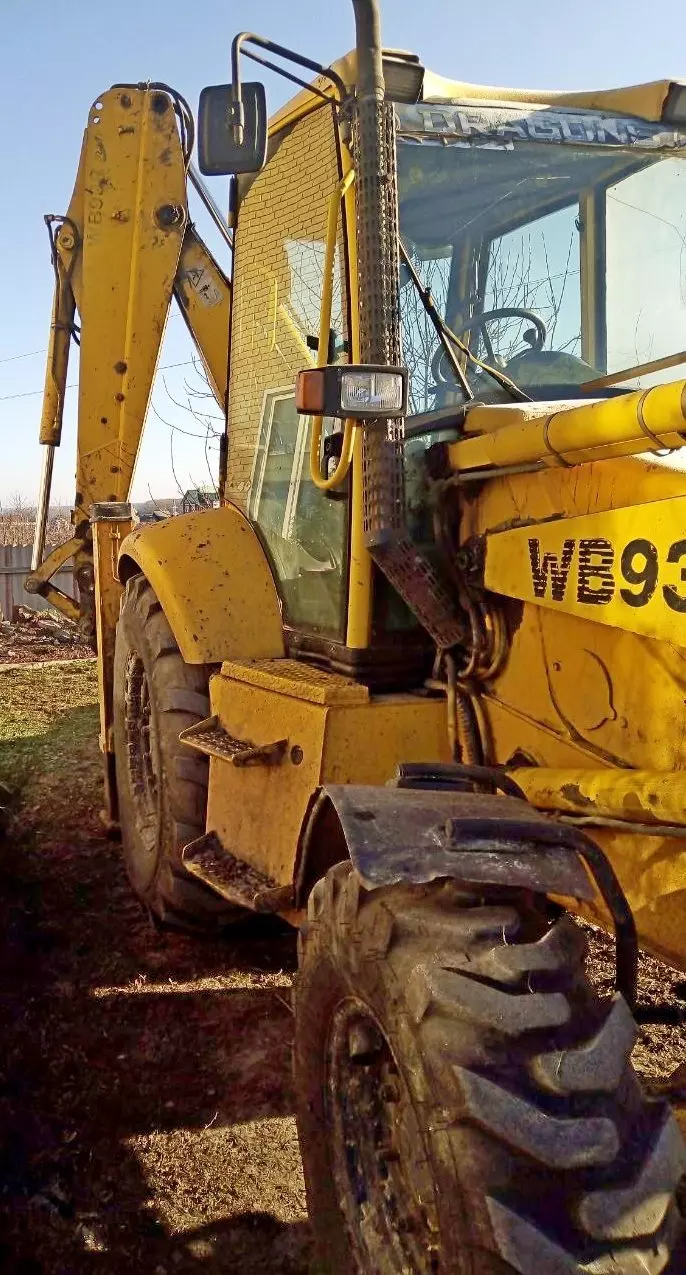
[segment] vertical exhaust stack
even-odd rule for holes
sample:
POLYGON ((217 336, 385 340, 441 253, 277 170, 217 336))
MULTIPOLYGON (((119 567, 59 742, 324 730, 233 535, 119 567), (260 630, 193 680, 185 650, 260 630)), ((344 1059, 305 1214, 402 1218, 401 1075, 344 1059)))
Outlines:
POLYGON ((377 0, 352 0, 355 14, 356 30, 356 45, 358 64, 358 98, 371 97, 378 101, 383 101, 385 92, 380 31, 380 18, 377 0))
MULTIPOLYGON (((395 128, 393 108, 385 99, 379 15, 377 0, 353 0, 355 14, 358 79, 353 125, 353 152, 357 191, 357 236, 360 289, 360 355, 362 363, 397 366, 401 363, 400 318, 398 268, 398 226, 395 169, 395 128)), ((365 534, 371 550, 390 544, 402 531, 404 520, 404 476, 402 451, 403 421, 371 420, 363 425, 364 511, 365 534)))
MULTIPOLYGON (((399 235, 396 164, 395 116, 392 103, 386 101, 378 0, 352 0, 355 14, 358 74, 352 136, 353 161, 356 173, 357 243, 359 286, 360 359, 363 364, 397 367, 402 364, 399 275, 399 235)), ((365 539, 373 559, 440 648, 450 648, 461 640, 465 631, 453 601, 430 564, 411 542, 405 523, 404 420, 365 420, 363 430, 363 511, 365 539)))

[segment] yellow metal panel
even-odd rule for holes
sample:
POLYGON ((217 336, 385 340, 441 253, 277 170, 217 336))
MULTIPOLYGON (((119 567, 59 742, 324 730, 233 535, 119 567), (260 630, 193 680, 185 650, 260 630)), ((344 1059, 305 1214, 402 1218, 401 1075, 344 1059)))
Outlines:
POLYGON ((328 718, 322 767, 322 783, 347 783, 384 784, 393 776, 400 762, 450 761, 445 700, 441 698, 431 700, 412 696, 390 695, 371 700, 369 705, 331 712, 328 718))
POLYGON ((225 411, 227 389, 229 328, 231 296, 230 283, 190 222, 185 231, 174 288, 174 295, 201 357, 211 389, 220 408, 225 411))
POLYGON ((225 659, 272 659, 284 653, 280 606, 271 571, 257 535, 240 510, 228 504, 221 508, 184 515, 135 530, 123 543, 119 567, 121 579, 138 567, 149 581, 162 606, 184 659, 191 664, 220 663, 225 659))
POLYGON ((117 563, 122 540, 132 529, 130 519, 96 521, 93 526, 93 538, 95 581, 95 619, 99 697, 100 733, 100 746, 105 762, 105 798, 107 818, 115 826, 118 816, 114 755, 113 722, 113 691, 115 638, 122 591, 122 587, 117 577, 117 563))
POLYGON ((222 725, 235 738, 248 739, 259 745, 278 739, 288 739, 288 748, 284 759, 279 766, 235 767, 211 757, 207 819, 207 829, 217 832, 223 844, 229 851, 269 876, 279 884, 291 883, 300 832, 310 798, 320 782, 323 741, 329 709, 324 706, 281 695, 218 675, 210 683, 211 711, 217 714, 222 725), (296 765, 293 758, 302 758, 296 765))
POLYGON ((555 768, 613 766, 665 772, 686 769, 686 740, 682 727, 684 712, 684 650, 614 628, 592 624, 575 616, 527 605, 512 636, 509 657, 503 672, 482 691, 493 737, 491 757, 506 762, 518 751, 526 752, 538 766, 555 768), (664 722, 675 723, 674 729, 665 729, 664 722))
POLYGON ((558 467, 493 479, 479 489, 478 500, 468 498, 474 489, 467 486, 461 512, 463 538, 552 518, 572 517, 628 506, 639 494, 643 504, 682 495, 686 492, 686 475, 684 471, 642 456, 594 462, 569 468, 558 467))
MULTIPOLYGON (((608 854, 635 915, 641 946, 677 967, 686 970, 683 918, 686 902, 686 843, 682 840, 595 829, 585 830, 608 854)), ((490 691, 485 704, 494 758, 507 759, 518 749, 543 766, 556 766, 560 777, 558 793, 545 792, 536 766, 511 770, 533 803, 544 808, 562 808, 569 804, 564 797, 577 783, 583 790, 590 785, 581 776, 585 759, 592 787, 609 789, 615 779, 620 791, 630 795, 634 771, 607 767, 607 780, 598 780, 600 759, 593 755, 590 745, 561 736, 562 722, 556 731, 550 721, 537 724, 533 716, 541 711, 539 703, 531 704, 531 715, 502 703, 490 691)), ((611 931, 611 921, 598 898, 592 908, 581 908, 573 900, 563 900, 566 906, 611 931)), ((641 721, 630 723, 624 718, 616 733, 628 736, 627 746, 641 747, 641 721)), ((534 675, 536 664, 525 664, 521 650, 516 654, 520 686, 530 682, 529 671, 534 675)), ((670 687, 674 712, 683 711, 683 693, 665 679, 670 687)), ((655 695, 647 694, 647 718, 652 717, 651 705, 661 701, 659 685, 651 684, 655 695)), ((671 740, 671 761, 680 748, 680 731, 671 740)), ((654 734, 667 742, 661 718, 654 725, 654 734)), ((576 631, 586 628, 568 616, 564 622, 576 631)), ((532 658, 541 662, 540 653, 533 653, 532 658)), ((671 721, 668 709, 663 716, 671 721)))
POLYGON ((328 705, 312 702, 312 696, 319 694, 319 676, 314 672, 309 689, 304 680, 296 695, 276 694, 271 690, 221 674, 211 680, 211 708, 231 735, 261 744, 277 738, 289 740, 287 754, 280 766, 235 768, 222 761, 211 759, 207 827, 217 832, 227 849, 284 885, 292 881, 301 828, 312 794, 325 782, 382 784, 392 777, 400 760, 448 759, 445 703, 442 699, 430 700, 412 696, 385 696, 365 704, 328 705))
MULTIPOLYGON (((510 771, 533 805, 541 809, 571 812, 589 818, 617 818, 644 824, 656 822, 683 824, 686 817, 686 772, 663 773, 620 770, 608 767, 603 770, 580 769, 556 770, 532 767, 510 771)), ((683 908, 686 901, 686 841, 664 835, 649 836, 585 827, 585 832, 602 845, 614 866, 635 915, 642 944, 674 965, 686 969, 686 948, 683 935, 683 908)), ((597 901, 589 916, 608 926, 611 922, 597 901)))
POLYGON ((425 74, 424 101, 490 102, 530 104, 535 107, 545 105, 562 108, 576 108, 623 114, 635 115, 651 121, 659 121, 671 86, 682 81, 662 80, 624 88, 589 90, 562 90, 521 89, 470 84, 445 78, 427 70, 425 74))
POLYGON ((292 695, 305 701, 329 706, 351 704, 368 703, 369 692, 367 687, 342 675, 314 668, 296 660, 287 659, 257 661, 249 663, 227 662, 222 665, 222 675, 280 694, 292 695))
POLYGON ((92 502, 127 500, 168 310, 186 216, 185 168, 171 98, 166 94, 126 86, 105 92, 92 108, 86 133, 83 178, 82 280, 80 286, 81 341, 79 391, 79 430, 76 503, 78 521, 87 519, 92 502))
POLYGON ((570 519, 562 519, 499 532, 487 537, 484 579, 486 587, 495 592, 576 615, 621 629, 670 641, 686 648, 686 495, 672 500, 657 501, 570 519))
MULTIPOLYGON (((625 833, 586 829, 587 833, 602 847, 614 867, 633 913, 641 946, 674 967, 686 971, 686 945, 684 941, 684 910, 686 906, 686 857, 683 840, 660 837, 629 836, 625 833)), ((578 908, 580 913, 611 931, 612 923, 599 899, 594 906, 578 908)))

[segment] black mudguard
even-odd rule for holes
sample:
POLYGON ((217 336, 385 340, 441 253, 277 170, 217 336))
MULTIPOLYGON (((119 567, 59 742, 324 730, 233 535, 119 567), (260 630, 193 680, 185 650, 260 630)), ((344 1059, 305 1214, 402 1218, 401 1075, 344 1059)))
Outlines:
POLYGON ((423 884, 439 878, 452 878, 469 883, 518 887, 546 894, 591 901, 596 893, 575 845, 572 830, 566 843, 567 829, 515 797, 456 791, 438 791, 351 785, 332 785, 324 787, 321 797, 335 808, 353 865, 368 890, 400 883, 423 884))

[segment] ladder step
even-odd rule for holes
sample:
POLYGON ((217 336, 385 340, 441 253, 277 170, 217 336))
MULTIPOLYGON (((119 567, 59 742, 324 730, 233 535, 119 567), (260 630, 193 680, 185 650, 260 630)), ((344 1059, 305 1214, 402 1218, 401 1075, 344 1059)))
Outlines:
POLYGON ((278 765, 282 760, 286 751, 288 741, 283 739, 264 745, 258 745, 251 741, 239 739, 229 734, 220 723, 217 716, 213 715, 185 729, 178 735, 181 742, 209 756, 217 757, 227 761, 236 766, 260 765, 267 766, 278 765))
POLYGON ((224 848, 217 834, 211 831, 189 843, 183 851, 182 860, 189 873, 198 878, 229 902, 255 912, 275 912, 293 908, 293 889, 291 885, 280 886, 271 878, 237 858, 224 848))

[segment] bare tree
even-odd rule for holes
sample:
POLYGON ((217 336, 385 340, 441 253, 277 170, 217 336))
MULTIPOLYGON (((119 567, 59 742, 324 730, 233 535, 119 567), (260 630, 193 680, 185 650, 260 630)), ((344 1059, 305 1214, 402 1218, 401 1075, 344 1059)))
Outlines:
MULTIPOLYGON (((413 250, 412 261, 424 288, 429 290, 439 311, 459 328, 467 329, 470 313, 506 309, 529 310, 539 316, 546 328, 546 348, 578 355, 581 350, 580 320, 569 290, 570 281, 578 276, 578 265, 575 261, 576 231, 571 229, 567 243, 556 233, 554 237, 554 253, 550 251, 545 227, 537 226, 510 233, 484 246, 476 271, 481 285, 474 290, 484 297, 473 312, 471 298, 464 298, 465 313, 461 316, 446 315, 451 261, 446 253, 427 258, 413 250), (561 326, 565 328, 561 342, 556 336, 561 326)), ((410 414, 432 410, 436 402, 435 361, 440 350, 439 340, 417 289, 408 281, 402 288, 401 299, 404 358, 410 374, 410 414)), ((510 316, 490 321, 487 331, 496 361, 503 368, 515 356, 531 349, 526 336, 532 325, 525 316, 510 316)), ((475 328, 469 342, 477 357, 486 358, 482 331, 475 328)))

